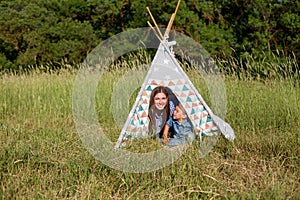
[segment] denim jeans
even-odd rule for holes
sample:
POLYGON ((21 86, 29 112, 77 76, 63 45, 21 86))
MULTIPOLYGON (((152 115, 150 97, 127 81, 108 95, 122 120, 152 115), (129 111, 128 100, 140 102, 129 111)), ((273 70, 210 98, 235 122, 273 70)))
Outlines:
POLYGON ((191 144, 194 140, 195 139, 195 135, 192 131, 191 133, 187 134, 184 136, 179 137, 176 135, 174 135, 174 138, 170 138, 168 144, 167 142, 167 146, 172 147, 180 145, 188 144, 187 145, 191 144))

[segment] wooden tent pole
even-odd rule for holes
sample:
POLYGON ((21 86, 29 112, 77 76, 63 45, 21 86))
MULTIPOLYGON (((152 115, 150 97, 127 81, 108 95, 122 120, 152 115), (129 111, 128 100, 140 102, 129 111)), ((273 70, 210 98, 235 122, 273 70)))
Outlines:
POLYGON ((164 39, 166 39, 166 38, 169 34, 170 31, 176 15, 179 8, 179 7, 181 0, 179 0, 176 7, 175 11, 172 15, 167 27, 166 31, 164 35, 164 39))
POLYGON ((159 33, 161 41, 163 38, 162 33, 161 33, 157 24, 155 20, 150 11, 149 7, 146 7, 147 10, 156 28, 158 33, 159 33))
POLYGON ((162 42, 161 38, 160 37, 157 33, 157 32, 154 27, 153 27, 149 21, 147 21, 148 24, 153 31, 156 37, 157 37, 160 42, 162 42))
POLYGON ((179 0, 176 7, 175 11, 175 15, 176 15, 179 8, 179 7, 181 0, 179 0))
POLYGON ((171 17, 166 30, 164 35, 164 39, 166 39, 167 35, 168 36, 172 26, 173 22, 175 18, 175 14, 173 13, 171 16, 171 17))

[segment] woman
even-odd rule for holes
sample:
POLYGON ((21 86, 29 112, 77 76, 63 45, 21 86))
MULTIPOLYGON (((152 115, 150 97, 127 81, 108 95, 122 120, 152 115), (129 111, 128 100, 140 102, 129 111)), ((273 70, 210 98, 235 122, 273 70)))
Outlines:
POLYGON ((155 88, 154 88, 151 94, 150 98, 149 111, 148 116, 149 114, 150 124, 153 132, 154 131, 157 138, 162 138, 163 130, 167 120, 171 117, 175 109, 175 105, 178 101, 174 95, 175 98, 169 99, 173 95, 171 90, 168 88, 163 86, 159 86, 155 88))

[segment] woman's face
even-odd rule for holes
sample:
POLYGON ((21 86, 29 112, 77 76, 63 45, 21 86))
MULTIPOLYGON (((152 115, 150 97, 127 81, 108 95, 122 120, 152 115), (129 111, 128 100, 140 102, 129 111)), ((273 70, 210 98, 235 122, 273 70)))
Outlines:
POLYGON ((154 98, 154 104, 158 110, 163 110, 165 107, 168 101, 168 100, 167 96, 163 93, 157 93, 154 98))

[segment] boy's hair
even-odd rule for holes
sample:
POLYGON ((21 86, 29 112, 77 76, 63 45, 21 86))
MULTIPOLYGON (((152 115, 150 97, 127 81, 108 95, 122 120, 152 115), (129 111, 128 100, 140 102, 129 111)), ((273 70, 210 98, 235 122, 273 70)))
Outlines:
POLYGON ((187 114, 184 108, 181 103, 178 103, 177 106, 179 107, 182 112, 182 114, 186 116, 185 118, 187 118, 187 114))

